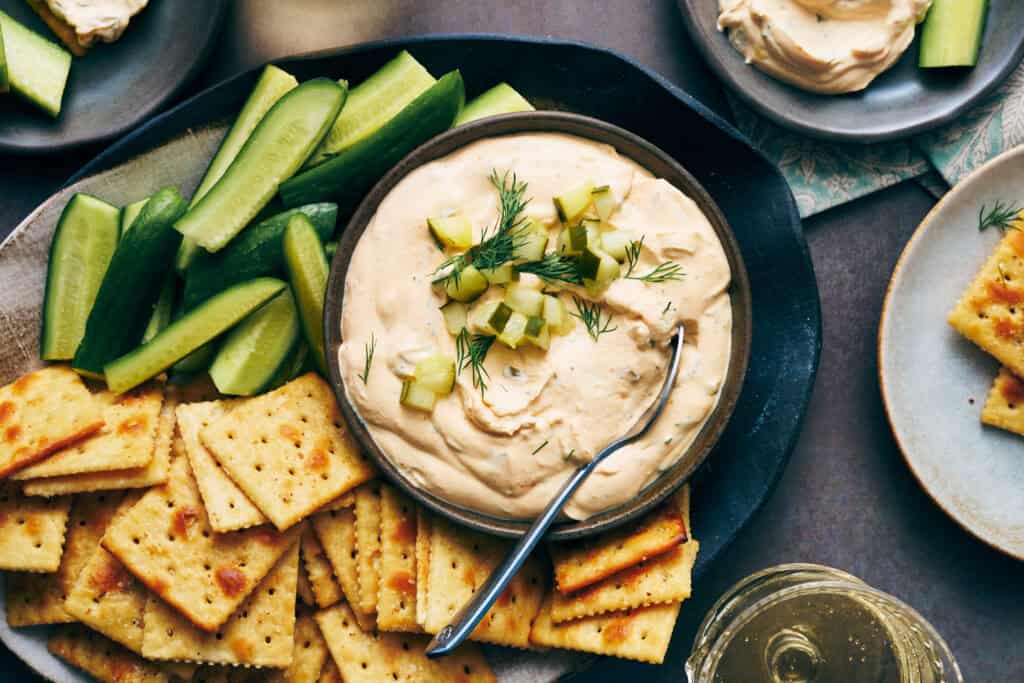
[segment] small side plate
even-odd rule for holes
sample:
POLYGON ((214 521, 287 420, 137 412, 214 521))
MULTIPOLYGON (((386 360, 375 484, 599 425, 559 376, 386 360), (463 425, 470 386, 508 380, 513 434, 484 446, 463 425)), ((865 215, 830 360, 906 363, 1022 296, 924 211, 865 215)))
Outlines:
POLYGON ((882 394, 893 432, 910 468, 930 496, 960 525, 983 541, 1016 558, 1024 557, 1024 438, 980 424, 979 415, 1000 364, 957 333, 946 322, 947 315, 1002 237, 995 229, 980 234, 977 229, 979 208, 997 201, 1019 201, 1024 171, 1024 148, 1017 148, 989 162, 955 187, 923 221, 902 254, 891 281, 882 314, 879 335, 879 369, 882 394))

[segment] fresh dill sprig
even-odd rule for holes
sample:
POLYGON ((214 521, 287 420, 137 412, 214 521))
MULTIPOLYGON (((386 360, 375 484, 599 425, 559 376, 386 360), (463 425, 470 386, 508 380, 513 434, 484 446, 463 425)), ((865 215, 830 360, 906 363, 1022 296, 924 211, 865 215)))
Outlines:
POLYGON ((478 269, 494 269, 512 260, 516 249, 521 247, 525 236, 525 220, 521 215, 530 201, 525 195, 527 184, 518 180, 515 174, 507 171, 500 177, 496 170, 492 170, 489 180, 498 192, 499 219, 493 227, 484 229, 480 243, 470 250, 447 259, 435 269, 435 278, 432 284, 442 284, 451 278, 457 288, 462 271, 471 263, 478 269))
POLYGON ((473 386, 480 389, 482 396, 486 391, 489 374, 483 364, 489 350, 496 337, 484 335, 471 335, 467 328, 463 328, 456 339, 456 373, 461 373, 467 366, 471 368, 473 386))
POLYGON ((1004 231, 1010 228, 1019 229, 1014 223, 1015 220, 1021 212, 1022 208, 1018 206, 1010 204, 1005 204, 1001 201, 996 201, 994 205, 990 210, 986 210, 987 206, 983 204, 979 211, 978 224, 979 231, 984 231, 992 227, 997 227, 1000 231, 1004 231))
POLYGON ((531 454, 531 455, 535 455, 548 445, 549 442, 550 441, 546 440, 536 448, 531 454))
POLYGON ((547 253, 541 261, 523 263, 515 266, 516 270, 521 273, 531 273, 548 282, 560 281, 576 285, 582 285, 582 279, 579 273, 579 261, 576 257, 551 253, 547 253))
POLYGON ((367 383, 369 374, 371 369, 374 358, 376 345, 376 340, 374 334, 371 332, 370 340, 364 346, 364 369, 362 374, 357 376, 366 384, 367 383))
POLYGON ((638 264, 645 236, 641 236, 640 240, 634 240, 627 245, 626 252, 626 272, 623 278, 642 281, 648 283, 660 283, 681 280, 684 274, 681 266, 673 261, 667 261, 659 265, 650 272, 644 275, 634 275, 633 272, 638 264))
POLYGON ((583 322, 592 338, 597 342, 601 334, 615 331, 617 327, 611 327, 612 316, 610 313, 603 320, 603 311, 599 302, 589 302, 578 297, 574 296, 573 299, 577 312, 570 314, 583 322))

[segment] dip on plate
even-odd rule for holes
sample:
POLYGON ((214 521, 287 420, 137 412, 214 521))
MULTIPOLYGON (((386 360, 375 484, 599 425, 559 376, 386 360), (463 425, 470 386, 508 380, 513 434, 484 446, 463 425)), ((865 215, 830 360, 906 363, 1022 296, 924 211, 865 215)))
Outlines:
POLYGON ((339 361, 345 388, 377 444, 414 484, 451 503, 504 518, 523 519, 537 516, 573 469, 630 428, 657 397, 670 356, 669 343, 678 325, 685 324, 686 339, 678 381, 663 414, 645 437, 621 450, 600 466, 564 509, 569 518, 582 519, 629 501, 684 453, 714 410, 731 360, 730 270, 724 250, 710 222, 690 198, 607 145, 560 133, 524 133, 478 140, 449 155, 412 170, 384 197, 356 246, 346 275, 339 361), (456 368, 454 388, 425 411, 402 404, 411 366, 424 357, 460 358, 457 340, 440 308, 449 301, 443 286, 436 285, 438 268, 448 257, 427 228, 427 218, 460 216, 472 226, 474 245, 499 222, 498 192, 491 178, 512 176, 525 185, 523 219, 548 233, 548 255, 561 247, 561 235, 576 218, 561 220, 553 200, 583 183, 612 195, 615 209, 599 225, 610 246, 610 233, 632 235, 630 263, 622 263, 620 276, 599 289, 546 281, 523 272, 518 283, 492 286, 468 306, 471 312, 499 304, 505 286, 535 288, 558 300, 576 323, 552 334, 546 347, 492 343, 482 363, 487 390, 477 384, 470 367, 456 368), (587 309, 600 315, 596 328, 583 322, 587 309), (648 277, 668 266, 673 278, 648 277))
POLYGON ((728 32, 729 40, 748 62, 774 77, 806 90, 827 94, 839 94, 862 90, 897 61, 913 40, 916 25, 924 16, 931 4, 931 0, 720 0, 719 29, 728 32))

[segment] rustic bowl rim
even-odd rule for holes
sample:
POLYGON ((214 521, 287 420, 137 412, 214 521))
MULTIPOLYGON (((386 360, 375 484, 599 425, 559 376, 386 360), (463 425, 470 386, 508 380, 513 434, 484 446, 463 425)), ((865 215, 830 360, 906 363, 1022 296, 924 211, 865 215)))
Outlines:
POLYGON ((329 379, 341 411, 354 437, 387 479, 420 504, 462 526, 500 537, 517 537, 527 530, 531 521, 501 518, 452 503, 417 486, 394 464, 370 434, 368 426, 347 393, 341 372, 338 351, 342 342, 341 327, 345 281, 354 248, 384 198, 410 172, 480 139, 523 133, 564 133, 610 145, 622 154, 689 195, 707 217, 723 247, 732 272, 730 294, 733 317, 732 342, 729 366, 716 407, 693 442, 676 461, 628 502, 583 520, 556 522, 546 538, 556 541, 567 541, 590 536, 634 520, 651 510, 689 480, 711 453, 725 429, 739 399, 749 364, 752 336, 751 288, 739 244, 722 211, 701 184, 674 158, 641 137, 615 125, 591 117, 560 111, 534 111, 495 116, 465 124, 435 136, 405 156, 369 191, 346 224, 330 267, 324 313, 324 337, 329 379))

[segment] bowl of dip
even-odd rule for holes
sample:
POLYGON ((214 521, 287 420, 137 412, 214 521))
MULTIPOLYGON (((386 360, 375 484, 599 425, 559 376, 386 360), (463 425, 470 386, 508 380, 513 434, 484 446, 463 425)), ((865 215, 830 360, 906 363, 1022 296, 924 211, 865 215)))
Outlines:
MULTIPOLYGON (((685 482, 711 453, 738 401, 748 363, 751 340, 750 288, 739 247, 721 211, 700 184, 670 156, 632 133, 598 120, 564 112, 528 112, 483 119, 441 134, 409 154, 372 189, 349 221, 331 265, 325 308, 325 340, 330 379, 352 432, 385 475, 415 500, 458 523, 499 536, 521 535, 575 467, 628 430, 649 406, 663 383, 673 332, 681 323, 687 330, 681 369, 666 410, 648 434, 604 462, 571 500, 549 537, 565 541, 601 531, 643 515, 685 482), (525 225, 543 236, 548 259, 558 254, 592 277, 577 284, 535 276, 521 258, 487 274, 483 292, 465 291, 478 279, 467 266, 458 279, 450 277, 453 256, 484 268, 482 241, 497 234, 502 223, 499 190, 519 188, 525 204, 515 218, 517 236, 525 225), (511 332, 520 310, 536 321, 541 314, 526 310, 535 293, 544 294, 544 320, 565 319, 527 340, 511 332), (421 368, 439 365, 455 371, 438 394, 418 402, 421 368), (468 362, 470 343, 493 336, 478 366, 468 362), (474 333, 456 334, 450 318, 451 303, 474 333), (596 254, 600 264, 586 271, 585 259, 596 254), (599 212, 586 194, 606 202, 599 212), (504 330, 481 330, 493 322, 504 330)), ((426 385, 437 389, 437 372, 429 373, 426 385)))

